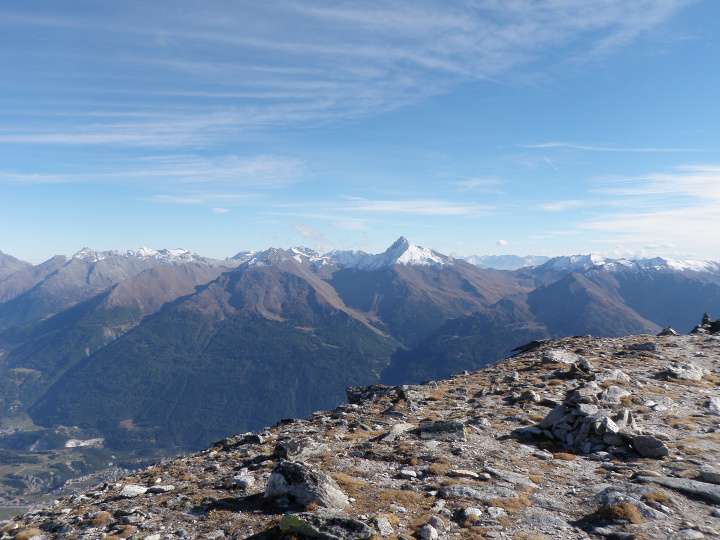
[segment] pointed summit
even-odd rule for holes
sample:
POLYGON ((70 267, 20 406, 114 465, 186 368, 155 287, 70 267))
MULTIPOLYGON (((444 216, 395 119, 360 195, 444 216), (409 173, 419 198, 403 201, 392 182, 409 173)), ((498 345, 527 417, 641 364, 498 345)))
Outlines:
POLYGON ((441 267, 452 264, 453 259, 429 249, 418 246, 401 236, 383 253, 363 258, 357 266, 358 269, 367 270, 377 270, 391 267, 395 265, 415 265, 441 267))

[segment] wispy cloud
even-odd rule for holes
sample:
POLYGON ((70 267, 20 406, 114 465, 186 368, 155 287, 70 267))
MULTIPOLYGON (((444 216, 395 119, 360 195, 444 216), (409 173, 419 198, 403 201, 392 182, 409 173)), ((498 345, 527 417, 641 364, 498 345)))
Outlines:
POLYGON ((653 174, 640 177, 603 179, 598 182, 602 185, 595 191, 612 197, 613 204, 605 212, 601 212, 582 224, 582 228, 608 234, 607 241, 639 242, 645 245, 649 243, 657 245, 672 244, 687 246, 693 244, 696 249, 709 249, 718 253, 715 231, 720 230, 720 167, 713 165, 682 166, 669 173, 653 174))
POLYGON ((56 184, 63 183, 122 184, 136 184, 146 190, 156 190, 166 193, 155 196, 152 200, 165 203, 204 204, 214 201, 239 201, 254 196, 249 190, 253 192, 272 190, 287 186, 300 178, 304 164, 302 161, 284 156, 263 155, 250 157, 232 155, 206 158, 195 155, 165 155, 145 158, 138 158, 121 166, 105 165, 106 170, 59 174, 23 174, 7 171, 0 171, 0 184, 56 184))
MULTIPOLYGON (((40 16, 18 7, 3 6, 0 18, 8 47, 27 36, 48 36, 54 47, 42 47, 43 62, 23 61, 23 86, 29 78, 53 88, 54 98, 41 94, 29 96, 19 88, 11 101, 14 120, 0 129, 0 143, 198 147, 230 139, 239 133, 280 125, 312 124, 381 113, 446 92, 469 80, 502 78, 561 47, 572 45, 581 61, 633 41, 640 33, 667 21, 690 0, 661 0, 518 2, 478 3, 468 0, 448 4, 431 0, 402 0, 391 3, 375 0, 361 3, 336 5, 313 2, 220 4, 183 2, 138 3, 126 8, 109 2, 93 12, 67 12, 58 4, 40 16), (68 118, 38 123, 23 122, 23 118, 54 111, 52 99, 72 99, 78 104, 67 109, 68 118), (138 111, 154 111, 163 118, 118 122, 120 108, 130 117, 138 111)), ((5 82, 21 79, 8 71, 5 82)))
POLYGON ((487 215, 492 212, 494 208, 490 206, 444 200, 420 199, 412 199, 410 200, 358 200, 344 206, 344 210, 355 212, 394 214, 405 214, 423 216, 463 216, 467 217, 483 215, 487 215))
POLYGON ((455 182, 459 187, 462 191, 470 191, 479 189, 484 190, 491 187, 496 186, 502 183, 501 179, 495 178, 473 178, 471 179, 455 182))
POLYGON ((549 203, 539 205, 539 208, 544 211, 551 212, 557 212, 579 207, 584 205, 586 201, 578 200, 563 200, 565 201, 560 201, 549 203))
MULTIPOLYGON (((522 147, 527 148, 544 149, 563 148, 596 152, 644 153, 680 153, 687 152, 691 153, 706 152, 710 150, 693 148, 673 148, 631 147, 604 146, 596 145, 588 145, 564 142, 546 142, 546 143, 523 145, 522 147)), ((550 165, 554 167, 547 157, 543 156, 550 165)))

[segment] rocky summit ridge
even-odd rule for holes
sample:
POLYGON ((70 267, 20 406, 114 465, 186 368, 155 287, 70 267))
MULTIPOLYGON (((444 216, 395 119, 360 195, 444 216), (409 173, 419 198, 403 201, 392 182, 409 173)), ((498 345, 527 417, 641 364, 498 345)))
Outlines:
POLYGON ((132 475, 56 501, 0 525, 0 539, 221 539, 225 538, 422 539, 511 538, 521 540, 604 538, 700 539, 718 537, 720 527, 720 337, 707 319, 691 335, 678 335, 668 330, 657 336, 646 335, 617 338, 577 337, 531 342, 516 355, 477 371, 417 385, 348 388, 349 403, 304 419, 285 419, 259 433, 240 434, 217 442, 205 451, 163 462, 132 475))

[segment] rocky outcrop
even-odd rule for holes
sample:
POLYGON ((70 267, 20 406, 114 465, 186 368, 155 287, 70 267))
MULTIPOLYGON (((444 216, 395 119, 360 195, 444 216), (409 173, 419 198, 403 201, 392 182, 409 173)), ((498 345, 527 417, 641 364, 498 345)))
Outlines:
POLYGON ((32 535, 59 539, 117 537, 155 540, 290 539, 363 540, 368 538, 446 540, 457 538, 550 538, 562 540, 613 538, 711 538, 720 535, 720 474, 716 466, 720 461, 720 336, 703 333, 688 335, 641 336, 613 339, 582 337, 540 342, 480 371, 422 385, 357 388, 349 392, 353 402, 302 420, 284 420, 260 433, 239 435, 219 441, 207 450, 145 469, 115 483, 105 484, 36 509, 0 525, 0 540, 32 535))

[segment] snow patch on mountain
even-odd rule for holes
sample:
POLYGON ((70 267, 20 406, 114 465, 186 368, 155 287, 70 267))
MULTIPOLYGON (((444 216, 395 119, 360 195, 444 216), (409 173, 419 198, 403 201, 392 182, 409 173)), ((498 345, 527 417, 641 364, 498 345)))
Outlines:
POLYGON ((537 256, 529 255, 525 256, 509 255, 474 255, 463 257, 451 254, 452 257, 461 259, 480 268, 487 269, 489 268, 501 270, 516 270, 521 268, 538 266, 547 262, 550 258, 546 256, 537 256))
POLYGON ((636 273, 659 272, 676 272, 680 273, 688 271, 703 273, 720 273, 720 264, 711 261, 666 259, 659 257, 648 259, 642 259, 632 260, 623 258, 619 259, 611 259, 596 255, 572 255, 574 256, 557 257, 540 266, 539 269, 550 270, 564 270, 584 273, 591 270, 602 270, 608 272, 632 272, 636 273))
POLYGON ((155 250, 150 248, 145 247, 135 250, 115 250, 98 252, 86 247, 73 255, 72 259, 83 260, 89 262, 97 262, 111 257, 124 258, 154 259, 162 263, 172 265, 194 263, 205 263, 210 260, 200 256, 188 250, 180 248, 155 250))

